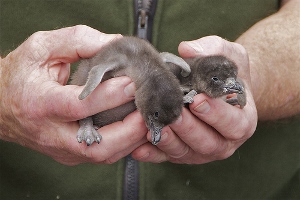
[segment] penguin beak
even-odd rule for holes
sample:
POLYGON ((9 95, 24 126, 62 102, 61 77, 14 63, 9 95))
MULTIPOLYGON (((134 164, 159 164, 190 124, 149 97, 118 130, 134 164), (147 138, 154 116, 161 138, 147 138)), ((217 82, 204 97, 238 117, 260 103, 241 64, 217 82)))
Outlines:
POLYGON ((151 140, 153 145, 157 145, 161 138, 161 134, 163 126, 159 124, 159 123, 154 120, 152 116, 149 116, 148 119, 149 120, 148 123, 148 128, 150 131, 151 136, 151 140))
POLYGON ((229 94, 234 93, 243 94, 244 90, 244 88, 242 84, 241 84, 233 78, 227 78, 224 85, 223 86, 224 93, 229 94))
POLYGON ((150 129, 151 136, 152 142, 153 145, 157 145, 161 138, 161 135, 162 127, 154 126, 154 128, 150 129))

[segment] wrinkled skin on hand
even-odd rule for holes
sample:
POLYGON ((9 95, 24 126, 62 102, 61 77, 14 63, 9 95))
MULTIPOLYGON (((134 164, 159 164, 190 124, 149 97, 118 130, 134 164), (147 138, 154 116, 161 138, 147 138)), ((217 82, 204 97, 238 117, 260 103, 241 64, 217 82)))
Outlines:
MULTIPOLYGON (((209 36, 193 41, 183 42, 178 46, 179 54, 184 58, 199 56, 222 55, 228 58, 236 63, 238 67, 238 77, 244 81, 247 98, 246 106, 242 109, 238 107, 228 104, 221 99, 213 99, 203 94, 199 94, 194 97, 194 102, 189 105, 189 109, 184 108, 181 117, 174 123, 163 129, 160 143, 156 146, 145 144, 136 149, 132 154, 135 159, 146 162, 153 162, 157 163, 165 161, 176 163, 201 164, 217 160, 225 159, 232 155, 238 147, 242 145, 255 131, 257 123, 257 112, 251 90, 251 85, 249 63, 247 54, 244 48, 239 44, 227 41, 217 36, 209 36)), ((150 138, 148 133, 148 140, 150 138)))
POLYGON ((199 164, 227 158, 252 135, 256 127, 257 119, 256 109, 251 92, 248 58, 244 49, 239 45, 214 36, 202 38, 196 41, 184 42, 179 45, 179 54, 185 58, 200 55, 223 55, 234 61, 239 69, 239 76, 244 82, 247 95, 247 105, 242 109, 228 104, 220 99, 212 99, 203 94, 195 95, 193 103, 189 105, 190 110, 184 108, 181 117, 174 123, 163 129, 161 142, 157 146, 153 146, 145 137, 148 131, 141 116, 137 111, 129 115, 122 121, 105 126, 99 130, 104 138, 99 145, 95 144, 88 147, 84 144, 80 144, 74 139, 79 128, 77 120, 131 101, 135 92, 134 85, 128 77, 113 78, 100 84, 90 96, 82 101, 77 98, 84 86, 66 85, 70 71, 70 63, 93 56, 105 43, 122 36, 118 35, 107 35, 85 26, 76 26, 52 31, 35 33, 15 50, 1 60, 0 73, 0 139, 17 143, 50 156, 62 164, 73 165, 86 162, 95 163, 113 163, 132 152, 133 157, 139 160, 147 162, 159 162, 168 161, 176 163, 195 163, 199 164), (106 102, 100 105, 99 102, 106 102))
POLYGON ((78 100, 78 96, 82 90, 83 86, 66 85, 70 72, 70 63, 77 61, 81 58, 87 58, 93 56, 105 44, 122 36, 121 35, 105 34, 86 26, 81 25, 62 29, 35 33, 15 50, 1 60, 0 77, 0 139, 17 143, 50 156, 62 164, 73 165, 85 162, 100 163, 112 163, 128 154, 143 143, 147 142, 146 137, 147 129, 141 116, 138 112, 132 113, 122 121, 104 127, 100 130, 104 138, 100 145, 93 145, 87 148, 85 144, 79 144, 75 138, 79 126, 77 120, 120 105, 133 100, 134 86, 128 77, 122 77, 111 79, 99 85, 94 93, 88 98, 83 101, 78 100), (101 105, 97 102, 107 102, 101 105))

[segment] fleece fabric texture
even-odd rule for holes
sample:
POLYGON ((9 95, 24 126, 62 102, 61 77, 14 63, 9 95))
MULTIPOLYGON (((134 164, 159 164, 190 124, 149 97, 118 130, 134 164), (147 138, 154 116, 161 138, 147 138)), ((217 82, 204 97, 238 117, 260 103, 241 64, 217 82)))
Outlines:
MULTIPOLYGON (((232 199, 300 199, 300 117, 268 123, 259 124, 255 134, 228 159, 201 165, 183 165, 168 163, 155 164, 149 163, 140 163, 140 199, 232 199)), ((121 199, 124 168, 124 159, 112 165, 105 165, 83 164, 72 167, 62 165, 44 155, 12 143, 0 141, 0 199, 38 199, 85 199, 89 200, 98 199, 121 199)), ((134 30, 133 7, 133 0, 91 0, 87 1, 75 0, 46 1, 36 0, 0 0, 0 53, 2 57, 14 49, 33 33, 37 31, 50 30, 80 24, 85 24, 106 33, 120 33, 124 35, 132 35, 134 30)), ((232 41, 258 21, 278 11, 278 0, 254 0, 250 1, 242 0, 184 0, 159 0, 154 20, 153 35, 153 44, 158 50, 176 53, 178 45, 181 41, 195 39, 208 35, 217 35, 232 41)))

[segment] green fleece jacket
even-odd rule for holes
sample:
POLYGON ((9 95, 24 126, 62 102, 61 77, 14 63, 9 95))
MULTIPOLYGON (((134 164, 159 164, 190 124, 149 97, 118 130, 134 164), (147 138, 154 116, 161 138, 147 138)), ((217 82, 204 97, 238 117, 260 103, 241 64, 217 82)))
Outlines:
MULTIPOLYGON (((299 117, 265 124, 259 124, 255 134, 228 159, 201 165, 182 165, 165 162, 160 164, 140 163, 139 194, 140 199, 268 199, 300 199, 300 128, 299 117)), ((100 199, 122 199, 124 160, 111 165, 102 165, 84 164, 72 167, 62 165, 56 162, 49 157, 12 143, 0 141, 0 199, 4 200, 21 199, 85 199, 89 200, 100 199)), ((133 5, 133 0, 91 0, 87 1, 77 0, 0 0, 0 54, 3 56, 14 49, 33 33, 42 30, 48 30, 80 24, 85 24, 106 33, 119 33, 132 36, 134 28, 133 5)), ((232 41, 256 22, 270 15, 278 10, 278 0, 163 0, 159 0, 154 20, 153 35, 153 45, 161 51, 166 51, 177 53, 177 48, 180 41, 196 39, 208 35, 218 35, 232 41)))

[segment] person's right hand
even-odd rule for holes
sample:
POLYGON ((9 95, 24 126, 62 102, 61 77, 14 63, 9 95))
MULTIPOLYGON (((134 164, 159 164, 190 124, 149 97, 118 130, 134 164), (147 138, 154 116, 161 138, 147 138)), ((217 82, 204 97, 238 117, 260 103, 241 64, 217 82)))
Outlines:
POLYGON ((0 73, 0 138, 7 141, 14 142, 38 151, 50 156, 58 162, 69 165, 73 165, 85 162, 98 163, 112 163, 129 154, 136 148, 147 141, 146 137, 147 129, 141 115, 137 111, 129 115, 121 122, 114 123, 99 129, 103 138, 99 145, 95 144, 88 147, 84 143, 79 144, 76 139, 76 134, 79 127, 77 120, 87 117, 107 109, 112 108, 133 100, 135 89, 134 85, 128 77, 113 78, 100 84, 97 88, 89 97, 81 101, 77 99, 84 86, 66 85, 70 72, 70 63, 77 61, 81 58, 88 58, 94 55, 107 43, 122 36, 113 34, 105 34, 86 26, 80 25, 52 31, 38 32, 34 34, 7 56, 1 60, 0 73))

